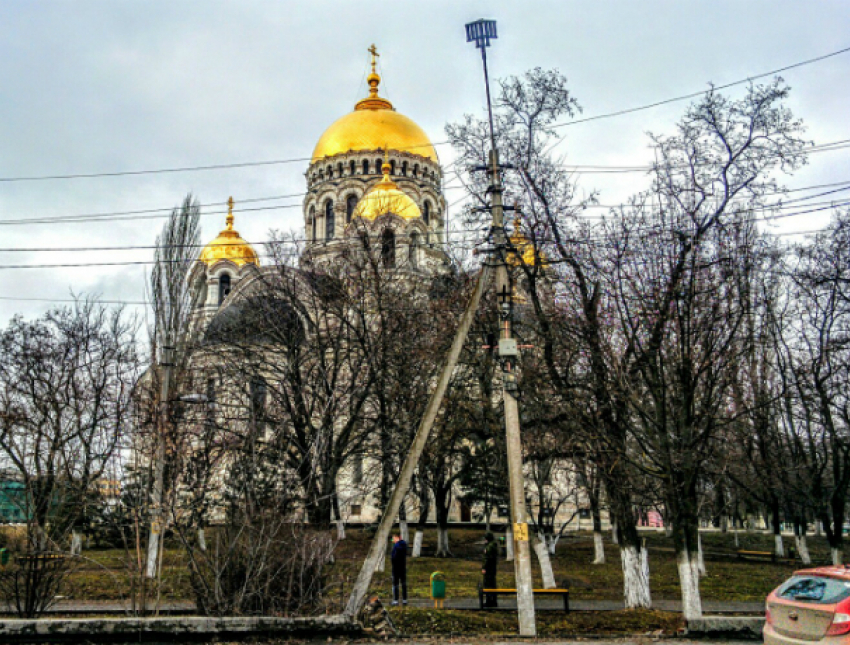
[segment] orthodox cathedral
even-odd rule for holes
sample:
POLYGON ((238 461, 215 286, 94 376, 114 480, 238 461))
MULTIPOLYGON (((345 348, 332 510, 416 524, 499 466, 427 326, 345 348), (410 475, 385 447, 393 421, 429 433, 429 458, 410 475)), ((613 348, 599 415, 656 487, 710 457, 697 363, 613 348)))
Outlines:
MULTIPOLYGON (((307 191, 303 203, 304 238, 306 243, 299 259, 301 267, 312 272, 345 259, 352 248, 363 248, 365 235, 382 265, 424 283, 452 269, 446 250, 446 201, 441 190, 443 175, 437 152, 425 132, 411 119, 397 111, 391 102, 379 94, 381 79, 375 69, 376 52, 373 45, 368 95, 357 102, 353 110, 335 121, 320 135, 305 174, 307 191)), ((258 285, 278 268, 262 265, 258 253, 234 228, 233 202, 231 198, 225 228, 206 245, 189 277, 194 328, 199 338, 213 339, 218 334, 240 333, 258 323, 250 317, 258 285)), ((335 513, 353 521, 374 521, 380 513, 358 476, 363 464, 353 464, 339 484, 339 504, 335 513)), ((532 245, 522 235, 517 221, 511 241, 515 247, 510 262, 534 261, 532 245)), ((469 521, 470 509, 457 500, 451 510, 451 519, 469 521)), ((210 377, 205 384, 207 401, 216 401, 216 379, 210 377)), ((292 314, 281 310, 281 318, 292 314)))
MULTIPOLYGON (((303 205, 306 246, 301 261, 319 267, 324 263, 338 259, 348 246, 365 234, 380 244, 381 258, 385 265, 429 275, 446 269, 448 262, 445 252, 445 199, 441 193, 442 172, 437 153, 425 132, 412 120, 396 111, 392 103, 379 95, 380 76, 375 71, 376 50, 372 46, 372 70, 368 77, 369 95, 356 103, 353 111, 343 116, 326 129, 316 144, 306 174, 307 192, 303 205)), ((225 229, 205 247, 191 277, 196 317, 204 323, 211 322, 220 309, 236 299, 263 270, 257 252, 234 229, 233 204, 231 200, 225 229)))

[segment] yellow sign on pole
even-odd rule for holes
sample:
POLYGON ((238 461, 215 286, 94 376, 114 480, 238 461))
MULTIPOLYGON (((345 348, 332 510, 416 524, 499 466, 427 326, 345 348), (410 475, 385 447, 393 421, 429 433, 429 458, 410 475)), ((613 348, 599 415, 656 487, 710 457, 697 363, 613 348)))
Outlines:
POLYGON ((529 538, 528 533, 528 523, 515 523, 513 526, 514 539, 517 541, 528 541, 529 538))

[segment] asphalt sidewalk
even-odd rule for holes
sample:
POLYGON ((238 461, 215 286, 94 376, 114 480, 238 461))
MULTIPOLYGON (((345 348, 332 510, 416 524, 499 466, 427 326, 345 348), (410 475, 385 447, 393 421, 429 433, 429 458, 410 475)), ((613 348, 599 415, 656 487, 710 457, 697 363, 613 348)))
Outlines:
MULTIPOLYGON (((132 613, 130 606, 121 602, 98 601, 80 601, 64 599, 59 601, 44 616, 59 615, 125 614, 132 613)), ((703 611, 707 614, 739 614, 760 615, 764 614, 764 602, 703 601, 703 611)), ((623 601, 583 599, 570 598, 570 611, 611 611, 624 609, 623 601)), ((187 615, 195 613, 195 604, 189 600, 177 602, 163 602, 159 604, 159 613, 187 615)), ((444 605, 444 609, 479 610, 478 598, 446 598, 444 605)), ((563 611, 563 601, 555 598, 536 598, 535 607, 539 610, 563 611)), ((662 599, 653 601, 653 608, 666 611, 681 612, 681 602, 677 600, 666 600, 662 599)), ((516 610, 515 598, 501 595, 498 600, 500 610, 516 610)), ((433 608, 433 600, 416 598, 409 601, 409 607, 418 608, 433 608)), ((0 610, 1 614, 13 614, 13 610, 9 607, 0 610)), ((391 597, 381 597, 382 602, 389 606, 391 597)))

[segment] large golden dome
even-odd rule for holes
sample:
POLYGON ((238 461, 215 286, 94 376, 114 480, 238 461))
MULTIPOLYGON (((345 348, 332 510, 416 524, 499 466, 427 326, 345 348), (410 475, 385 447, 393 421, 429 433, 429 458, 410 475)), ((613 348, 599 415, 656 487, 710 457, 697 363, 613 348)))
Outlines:
POLYGON ((368 190, 358 203, 353 213, 353 217, 361 217, 372 221, 384 214, 391 213, 408 220, 421 217, 421 212, 418 206, 409 196, 399 189, 395 183, 389 178, 390 166, 386 161, 382 167, 383 179, 368 190))
POLYGON ((373 69, 367 79, 370 86, 370 95, 357 103, 354 111, 340 118, 322 134, 313 152, 312 162, 317 162, 324 158, 351 151, 360 151, 386 149, 409 152, 429 159, 436 163, 440 163, 437 154, 427 135, 417 124, 407 117, 395 111, 390 101, 378 95, 379 75, 375 72, 373 51, 373 69))
POLYGON ((258 256, 250 244, 240 236, 238 232, 233 229, 233 201, 232 196, 228 202, 229 210, 226 219, 226 228, 220 232, 218 236, 204 248, 199 258, 209 266, 220 260, 229 260, 238 266, 242 266, 249 263, 259 265, 259 260, 258 256))

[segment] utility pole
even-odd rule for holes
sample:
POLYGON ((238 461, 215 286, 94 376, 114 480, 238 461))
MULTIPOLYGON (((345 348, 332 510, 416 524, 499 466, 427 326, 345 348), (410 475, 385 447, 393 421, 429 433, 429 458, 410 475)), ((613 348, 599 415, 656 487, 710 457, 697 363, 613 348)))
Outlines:
POLYGON ((510 509, 513 522, 513 538, 515 542, 515 557, 514 562, 517 596, 519 631, 521 636, 536 637, 536 626, 531 569, 531 552, 526 512, 519 416, 518 410, 516 373, 518 357, 517 341, 512 337, 512 294, 506 259, 507 239, 505 232, 499 159, 495 141, 486 54, 491 39, 497 38, 496 21, 480 20, 466 25, 467 42, 474 42, 481 51, 484 70, 491 143, 488 171, 491 179, 488 190, 491 197, 492 232, 496 258, 496 285, 499 302, 500 333, 498 351, 502 370, 503 392, 510 494, 510 509))
POLYGON ((162 345, 160 358, 161 382, 158 422, 158 430, 155 437, 156 443, 153 456, 153 483, 151 493, 151 516, 145 572, 145 577, 149 579, 157 578, 158 566, 162 544, 162 533, 164 521, 163 499, 164 495, 164 478, 166 451, 166 440, 168 433, 170 408, 169 410, 172 369, 174 365, 174 347, 169 345, 162 345))

